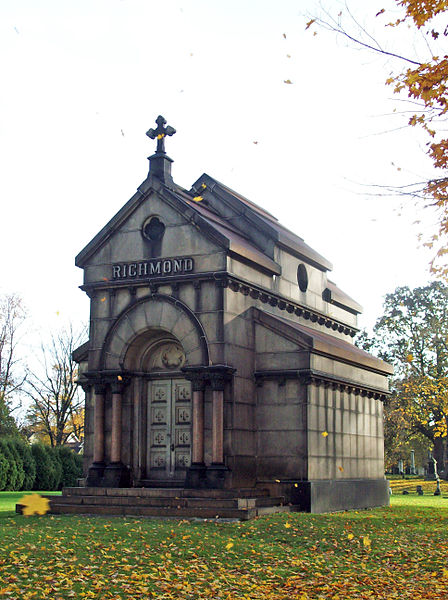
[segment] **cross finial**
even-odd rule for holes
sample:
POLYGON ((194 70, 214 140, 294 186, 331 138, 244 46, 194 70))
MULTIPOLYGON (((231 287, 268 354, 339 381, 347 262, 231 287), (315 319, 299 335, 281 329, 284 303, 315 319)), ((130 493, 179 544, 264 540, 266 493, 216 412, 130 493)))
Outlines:
POLYGON ((156 120, 157 128, 155 129, 149 129, 146 133, 147 136, 152 139, 157 139, 157 148, 156 152, 157 154, 161 153, 165 154, 165 136, 171 136, 176 133, 176 130, 170 126, 164 127, 167 122, 163 116, 159 115, 156 120))

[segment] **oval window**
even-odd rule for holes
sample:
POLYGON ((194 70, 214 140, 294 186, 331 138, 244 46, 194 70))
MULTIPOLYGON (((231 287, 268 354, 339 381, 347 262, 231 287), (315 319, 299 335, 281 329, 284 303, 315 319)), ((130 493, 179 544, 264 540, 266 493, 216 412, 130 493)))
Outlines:
POLYGON ((165 226, 161 220, 155 216, 147 220, 144 224, 142 228, 142 233, 145 238, 153 242, 161 240, 165 232, 165 226))
POLYGON ((304 264, 299 264, 297 271, 297 278, 299 287, 302 292, 306 292, 308 285, 308 276, 306 268, 304 264))

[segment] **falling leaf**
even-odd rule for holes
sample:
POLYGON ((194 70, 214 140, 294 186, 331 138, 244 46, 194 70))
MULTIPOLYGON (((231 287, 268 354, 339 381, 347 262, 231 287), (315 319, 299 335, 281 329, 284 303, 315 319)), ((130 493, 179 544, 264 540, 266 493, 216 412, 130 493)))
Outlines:
POLYGON ((297 482, 296 484, 295 482, 294 487, 296 487, 297 489, 298 485, 297 482))
POLYGON ((203 197, 199 195, 197 197, 196 195, 193 199, 193 201, 197 202, 201 202, 203 199, 203 197))
POLYGON ((56 315, 59 316, 60 314, 60 312, 58 311, 56 311, 56 315))
POLYGON ((122 376, 118 375, 117 377, 118 381, 122 381, 123 380, 122 376))
POLYGON ((101 302, 105 302, 106 298, 107 297, 104 297, 100 299, 101 302))
POLYGON ((123 137, 125 135, 123 129, 121 129, 121 133, 123 137))
POLYGON ((285 82, 283 83, 288 84, 292 84, 292 81, 289 79, 283 81, 285 82))
POLYGON ((413 354, 412 353, 408 353, 410 354, 407 354, 406 358, 406 362, 410 362, 409 363, 413 362, 414 358, 413 354))
POLYGON ((49 500, 40 496, 40 495, 35 493, 23 496, 17 503, 23 506, 22 511, 24 515, 29 516, 36 514, 40 515, 44 515, 48 512, 50 508, 49 504, 49 500))
POLYGON ((157 139, 159 140, 165 137, 165 135, 166 134, 162 133, 157 135, 157 139))
POLYGON ((201 184, 202 189, 206 189, 207 187, 208 186, 204 183, 201 184))
POLYGON ((291 55, 289 54, 286 55, 287 58, 291 58, 291 55))
POLYGON ((325 432, 321 432, 323 433, 321 434, 323 437, 327 437, 328 436, 328 432, 327 431, 323 431, 325 432))
POLYGON ((342 466, 338 466, 339 471, 342 472, 344 471, 344 468, 342 466))
POLYGON ((307 30, 315 21, 315 19, 311 19, 311 20, 307 22, 306 27, 305 29, 307 30))
POLYGON ((284 33, 282 34, 284 39, 286 39, 286 34, 284 33))
POLYGON ((376 14, 375 16, 377 17, 385 12, 385 9, 384 8, 382 9, 377 13, 376 14))
POLYGON ((105 277, 103 277, 102 280, 107 282, 108 280, 109 282, 109 279, 105 277))
POLYGON ((258 144, 258 141, 253 141, 253 144, 256 145, 258 144))
POLYGON ((280 480, 279 479, 275 479, 275 482, 280 483, 280 480))

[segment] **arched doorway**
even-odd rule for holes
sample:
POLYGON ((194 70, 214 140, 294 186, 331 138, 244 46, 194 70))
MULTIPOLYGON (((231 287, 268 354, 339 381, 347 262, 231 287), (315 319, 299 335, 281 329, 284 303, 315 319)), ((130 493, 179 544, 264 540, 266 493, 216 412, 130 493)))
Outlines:
POLYGON ((140 394, 142 422, 137 424, 142 430, 145 447, 142 451, 141 480, 146 483, 184 483, 188 469, 191 465, 192 425, 192 396, 191 383, 186 380, 181 370, 186 361, 185 352, 179 340, 169 332, 158 329, 149 329, 137 337, 130 345, 126 354, 124 363, 127 370, 137 373, 140 380, 135 388, 140 394))

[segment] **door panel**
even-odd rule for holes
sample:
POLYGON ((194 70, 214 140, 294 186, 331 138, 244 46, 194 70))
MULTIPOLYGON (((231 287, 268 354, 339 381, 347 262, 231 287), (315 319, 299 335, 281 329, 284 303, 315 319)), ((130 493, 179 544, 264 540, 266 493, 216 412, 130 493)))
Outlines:
POLYGON ((186 470, 191 463, 191 385, 188 381, 179 379, 171 380, 153 380, 148 383, 148 459, 149 471, 146 476, 151 479, 185 479, 186 470))

